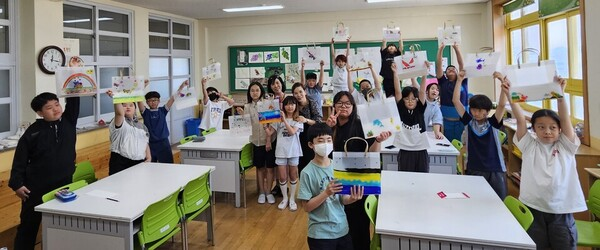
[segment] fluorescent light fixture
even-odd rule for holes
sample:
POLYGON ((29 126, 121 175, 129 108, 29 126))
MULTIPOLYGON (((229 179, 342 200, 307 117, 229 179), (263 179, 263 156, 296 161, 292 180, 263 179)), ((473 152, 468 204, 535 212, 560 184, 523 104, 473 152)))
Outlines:
MULTIPOLYGON (((88 22, 91 20, 89 19, 75 19, 71 20, 66 20, 62 22, 64 23, 73 23, 88 22)), ((113 20, 113 18, 105 17, 101 18, 99 18, 98 21, 108 21, 113 20)))
POLYGON ((376 3, 387 2, 391 2, 400 1, 402 0, 366 0, 367 3, 376 3))
POLYGON ((263 6, 247 7, 233 8, 229 8, 223 9, 223 11, 228 12, 237 12, 256 11, 269 10, 282 9, 285 7, 281 5, 261 5, 263 6))

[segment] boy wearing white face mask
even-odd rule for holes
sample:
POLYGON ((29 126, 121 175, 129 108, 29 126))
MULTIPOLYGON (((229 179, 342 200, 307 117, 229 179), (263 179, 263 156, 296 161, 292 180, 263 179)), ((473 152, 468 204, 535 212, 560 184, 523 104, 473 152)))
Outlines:
POLYGON ((324 123, 317 123, 309 128, 307 132, 308 136, 308 146, 315 151, 315 157, 302 171, 300 177, 300 187, 298 199, 302 201, 304 210, 309 213, 308 232, 308 244, 310 249, 353 249, 352 242, 349 232, 349 227, 344 209, 344 205, 348 205, 362 198, 364 192, 364 188, 355 186, 351 188, 351 195, 342 195, 338 194, 342 189, 342 185, 333 179, 333 169, 331 165, 331 160, 327 157, 333 150, 332 129, 324 123))

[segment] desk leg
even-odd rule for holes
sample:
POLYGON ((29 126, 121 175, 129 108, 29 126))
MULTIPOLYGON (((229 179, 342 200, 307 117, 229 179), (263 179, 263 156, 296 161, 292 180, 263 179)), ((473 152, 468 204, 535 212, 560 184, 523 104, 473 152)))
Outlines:
MULTIPOLYGON (((241 176, 240 169, 239 160, 237 160, 235 166, 235 174, 236 178, 235 179, 235 207, 238 208, 241 206, 241 191, 240 186, 241 188, 240 182, 241 176)), ((246 205, 244 201, 244 203, 244 208, 246 205)))
POLYGON ((215 246, 214 226, 214 207, 215 203, 214 192, 212 192, 212 196, 210 200, 210 206, 207 212, 208 212, 207 221, 207 240, 211 242, 212 246, 215 246))

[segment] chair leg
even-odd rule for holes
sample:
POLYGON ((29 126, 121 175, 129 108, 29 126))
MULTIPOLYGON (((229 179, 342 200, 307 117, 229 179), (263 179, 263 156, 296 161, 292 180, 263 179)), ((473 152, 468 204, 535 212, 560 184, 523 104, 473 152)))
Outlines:
POLYGON ((182 248, 185 250, 186 250, 189 248, 188 243, 188 235, 187 220, 184 219, 182 222, 182 232, 181 230, 182 238, 182 248))
POLYGON ((207 237, 210 242, 211 240, 211 245, 214 246, 215 246, 214 224, 214 214, 215 216, 214 209, 214 202, 212 202, 207 212, 210 214, 207 217, 207 237))

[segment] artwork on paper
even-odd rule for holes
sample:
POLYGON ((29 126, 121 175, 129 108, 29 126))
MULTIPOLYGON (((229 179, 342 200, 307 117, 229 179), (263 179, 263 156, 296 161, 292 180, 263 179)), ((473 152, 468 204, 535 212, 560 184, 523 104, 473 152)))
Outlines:
POLYGON ((266 67, 265 76, 267 79, 273 75, 277 75, 281 77, 285 81, 286 77, 285 79, 284 69, 282 67, 278 66, 276 67, 266 67))
POLYGON ((198 105, 198 100, 197 93, 195 89, 195 87, 187 87, 189 88, 184 88, 175 95, 175 101, 173 104, 176 110, 179 110, 191 107, 198 105))
POLYGON ((279 49, 280 59, 280 63, 290 63, 291 61, 291 47, 280 47, 279 49))
POLYGON ((400 56, 395 57, 394 60, 397 66, 397 74, 400 79, 405 79, 422 76, 428 74, 428 69, 425 65, 425 60, 427 60, 427 56, 426 51, 409 51, 404 54, 400 56))
POLYGON ((450 46, 456 43, 456 44, 460 45, 461 43, 461 27, 459 26, 448 26, 444 27, 438 27, 438 44, 443 44, 444 42, 445 46, 450 46))
POLYGON ((556 70, 556 65, 554 60, 548 60, 546 61, 541 61, 538 66, 538 62, 522 64, 520 65, 506 65, 504 71, 507 78, 511 80, 511 100, 514 102, 540 101, 539 100, 559 98, 563 97, 563 92, 558 81, 556 70))
POLYGON ((401 32, 399 27, 386 27, 384 28, 383 29, 383 39, 387 40, 388 41, 399 41, 401 36, 401 32))
POLYGON ((378 73, 381 68, 381 62, 380 47, 365 47, 361 48, 357 48, 357 55, 360 54, 363 61, 367 62, 371 62, 372 65, 376 72, 378 73))
POLYGON ((62 49, 66 56, 68 57, 75 56, 79 56, 80 52, 79 39, 65 38, 63 40, 63 44, 62 49))
POLYGON ((248 89, 248 88, 250 84, 250 79, 248 78, 236 78, 235 81, 235 89, 238 90, 244 90, 248 89))
POLYGON ((299 64, 293 63, 289 63, 291 64, 285 64, 285 73, 286 79, 285 77, 286 85, 286 89, 291 89, 291 88, 295 82, 299 82, 301 80, 299 64))
POLYGON ((244 66, 248 64, 249 60, 249 56, 247 51, 245 50, 238 50, 237 53, 237 65, 240 66, 244 66))
POLYGON ((250 68, 246 67, 238 67, 236 68, 235 69, 235 77, 238 78, 250 78, 250 68))
POLYGON ((232 115, 228 117, 229 126, 229 130, 232 135, 241 136, 248 136, 252 134, 251 118, 250 114, 246 114, 244 115, 232 115))
POLYGON ((346 41, 350 36, 350 34, 349 27, 344 27, 346 26, 342 23, 337 23, 339 24, 332 28, 332 36, 334 41, 346 41))
POLYGON ((249 59, 249 63, 263 63, 263 52, 250 52, 248 53, 249 59))
POLYGON ((385 99, 382 101, 373 101, 357 105, 357 114, 359 115, 365 138, 372 138, 377 136, 384 131, 396 132, 401 130, 401 122, 396 103, 394 98, 390 97, 385 99))
POLYGON ((264 67, 251 67, 250 70, 250 78, 265 78, 265 73, 266 71, 264 67))
POLYGON ((121 103, 136 102, 141 101, 145 101, 144 96, 144 76, 124 76, 120 77, 116 76, 112 78, 112 82, 113 102, 114 104, 121 103))
POLYGON ((95 72, 94 67, 59 67, 55 72, 55 78, 57 89, 57 95, 60 97, 85 96, 89 96, 97 94, 98 85, 97 87, 95 72))
POLYGON ((479 77, 491 77, 495 71, 498 71, 498 68, 501 54, 497 52, 482 52, 480 53, 469 53, 466 58, 464 66, 465 71, 468 78, 479 77))
POLYGON ((324 69, 330 69, 330 64, 331 60, 329 48, 327 47, 318 47, 311 46, 305 47, 298 48, 298 54, 297 63, 300 64, 303 58, 305 62, 305 70, 320 70, 320 61, 323 60, 324 62, 324 69))
POLYGON ((280 59, 279 51, 268 51, 263 53, 264 57, 263 63, 278 63, 280 62, 279 57, 280 59))
POLYGON ((257 107, 259 123, 262 124, 266 124, 270 123, 279 122, 281 121, 281 114, 280 110, 279 99, 275 98, 276 99, 268 99, 261 101, 257 102, 257 107))
POLYGON ((203 77, 210 81, 214 80, 219 79, 222 77, 221 70, 221 65, 219 62, 215 62, 215 63, 210 64, 205 67, 202 68, 202 71, 203 77))

